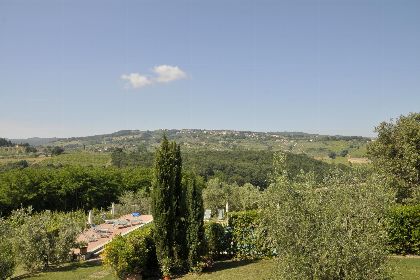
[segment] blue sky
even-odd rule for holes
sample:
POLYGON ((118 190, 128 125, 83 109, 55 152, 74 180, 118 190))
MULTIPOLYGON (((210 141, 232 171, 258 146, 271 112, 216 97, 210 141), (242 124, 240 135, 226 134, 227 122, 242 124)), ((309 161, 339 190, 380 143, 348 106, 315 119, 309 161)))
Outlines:
POLYGON ((379 122, 420 109, 420 1, 340 1, 266 1, 262 0, 162 1, 156 0, 144 1, 72 1, 0 0, 0 137, 57 137, 79 136, 113 132, 122 129, 192 128, 267 131, 300 131, 327 134, 374 136, 373 129, 379 122))

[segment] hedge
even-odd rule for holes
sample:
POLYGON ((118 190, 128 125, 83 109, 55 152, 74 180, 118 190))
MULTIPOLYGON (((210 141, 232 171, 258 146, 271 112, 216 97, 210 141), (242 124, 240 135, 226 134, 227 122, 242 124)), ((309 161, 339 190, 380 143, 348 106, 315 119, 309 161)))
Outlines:
POLYGON ((153 274, 157 271, 159 271, 153 235, 154 229, 153 225, 146 225, 125 236, 116 236, 111 242, 106 245, 102 256, 103 258, 104 264, 111 268, 119 279, 125 279, 130 276, 136 275, 148 275, 153 274))
POLYGON ((392 209, 389 215, 388 223, 388 227, 389 249, 391 253, 400 254, 420 254, 420 205, 413 205, 415 206, 407 205, 402 206, 397 206, 392 209))
POLYGON ((232 250, 236 258, 241 259, 252 259, 264 257, 270 257, 275 255, 274 247, 271 242, 266 229, 262 223, 261 215, 258 210, 250 210, 252 211, 233 212, 229 213, 228 219, 228 223, 232 236, 232 250))
POLYGON ((208 256, 212 261, 217 260, 222 258, 231 257, 231 233, 228 228, 219 223, 213 222, 206 222, 205 225, 205 232, 207 251, 208 256))

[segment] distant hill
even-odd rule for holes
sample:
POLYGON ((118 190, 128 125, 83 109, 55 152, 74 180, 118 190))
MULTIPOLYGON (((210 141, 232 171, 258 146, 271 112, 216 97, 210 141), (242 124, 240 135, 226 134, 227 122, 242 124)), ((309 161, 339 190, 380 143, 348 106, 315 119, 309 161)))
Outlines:
POLYGON ((282 150, 298 154, 303 153, 319 158, 328 157, 331 153, 340 154, 348 154, 357 157, 363 157, 366 152, 365 145, 372 139, 365 137, 357 136, 323 135, 300 132, 264 132, 221 130, 187 129, 172 129, 170 130, 156 130, 152 131, 132 130, 123 130, 108 134, 96 135, 83 137, 59 138, 40 138, 18 139, 12 140, 17 143, 22 142, 27 142, 32 145, 55 146, 63 146, 67 151, 76 150, 84 150, 98 152, 109 152, 117 148, 121 148, 127 151, 134 151, 140 149, 148 151, 154 151, 164 134, 171 140, 176 140, 184 151, 198 151, 205 150, 220 151, 243 150, 262 150, 275 151, 282 150))
POLYGON ((47 138, 31 137, 33 138, 21 139, 10 139, 10 141, 17 144, 26 143, 30 144, 31 146, 35 146, 46 145, 50 143, 55 142, 60 140, 60 138, 55 138, 57 137, 51 138, 47 138))

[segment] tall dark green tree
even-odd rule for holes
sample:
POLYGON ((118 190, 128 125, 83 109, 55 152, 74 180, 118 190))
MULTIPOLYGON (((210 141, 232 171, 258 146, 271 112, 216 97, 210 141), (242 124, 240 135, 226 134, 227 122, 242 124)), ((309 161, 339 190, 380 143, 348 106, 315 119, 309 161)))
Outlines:
POLYGON ((187 223, 187 217, 186 194, 184 185, 182 183, 182 159, 181 155, 180 146, 173 142, 171 144, 171 149, 173 153, 174 161, 174 188, 173 192, 174 221, 174 268, 181 272, 186 269, 188 265, 186 261, 188 256, 188 246, 186 237, 188 224, 187 223))
POLYGON ((175 218, 173 206, 174 180, 174 169, 175 163, 170 144, 165 136, 164 137, 159 149, 156 151, 154 169, 154 176, 152 194, 152 212, 156 231, 154 236, 155 240, 157 257, 161 267, 162 271, 165 275, 169 275, 172 266, 173 250, 172 246, 173 242, 174 218, 175 218))
POLYGON ((112 165, 117 166, 115 167, 121 168, 125 162, 126 154, 121 148, 116 148, 111 154, 111 161, 112 165))
POLYGON ((165 135, 160 147, 156 152, 152 195, 153 197, 152 210, 156 231, 155 237, 157 256, 160 263, 163 274, 167 275, 175 269, 181 268, 186 258, 186 252, 185 213, 185 193, 182 186, 182 162, 180 148, 175 142, 169 143, 165 135))
POLYGON ((188 261, 188 265, 192 271, 200 270, 200 263, 205 253, 205 235, 203 219, 204 217, 204 211, 202 193, 203 182, 193 174, 189 173, 184 176, 184 185, 186 188, 187 214, 188 212, 187 221, 188 226, 187 229, 188 261))

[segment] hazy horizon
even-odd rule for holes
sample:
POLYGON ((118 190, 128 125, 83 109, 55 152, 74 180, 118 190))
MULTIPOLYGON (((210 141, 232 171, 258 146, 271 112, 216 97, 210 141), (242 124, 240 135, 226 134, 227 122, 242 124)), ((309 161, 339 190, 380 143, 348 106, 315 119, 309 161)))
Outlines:
POLYGON ((196 130, 219 131, 231 131, 244 132, 267 133, 300 133, 315 134, 327 136, 359 136, 363 137, 372 138, 371 136, 355 135, 331 134, 313 132, 301 131, 262 131, 248 130, 226 129, 217 129, 195 128, 160 128, 156 129, 125 129, 109 132, 97 133, 86 135, 73 135, 60 137, 54 136, 43 137, 43 136, 16 137, 3 137, 7 139, 18 140, 22 140, 34 138, 55 138, 59 139, 72 138, 80 138, 94 136, 103 135, 107 135, 122 131, 148 131, 171 130, 196 130))

